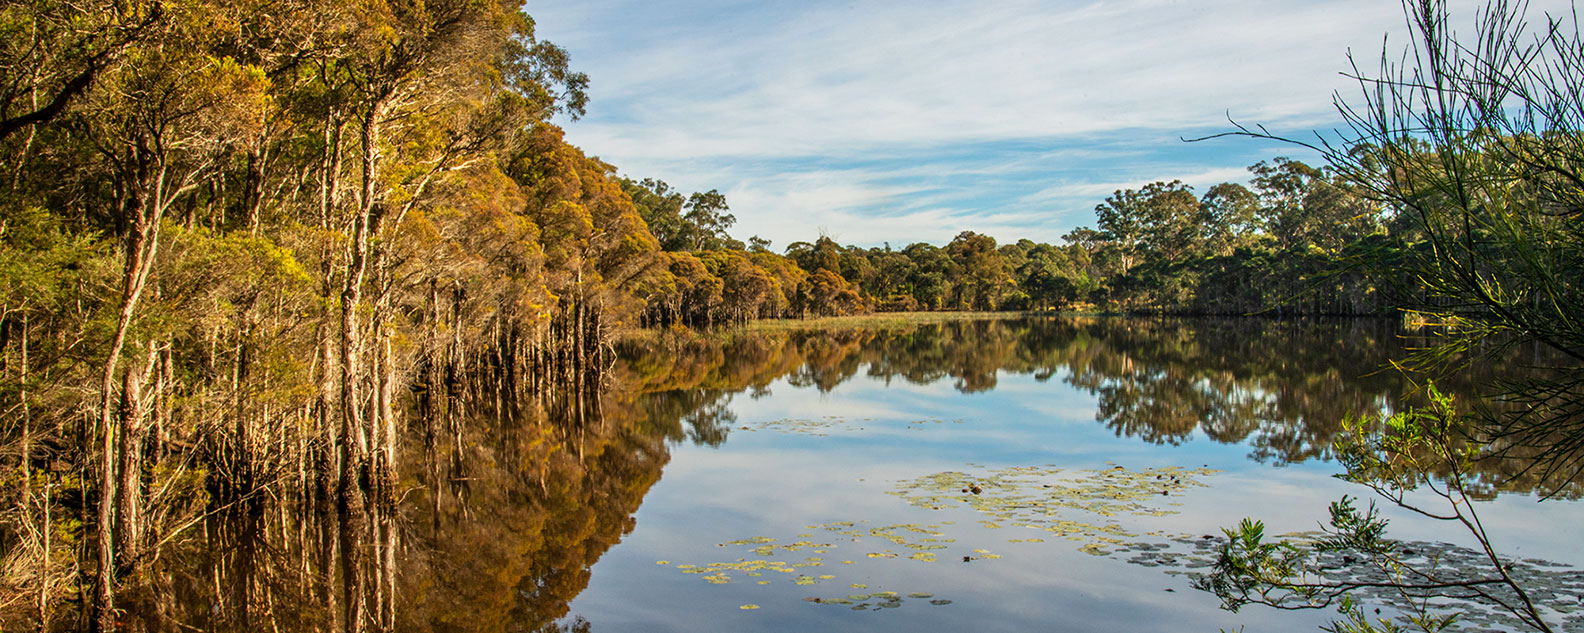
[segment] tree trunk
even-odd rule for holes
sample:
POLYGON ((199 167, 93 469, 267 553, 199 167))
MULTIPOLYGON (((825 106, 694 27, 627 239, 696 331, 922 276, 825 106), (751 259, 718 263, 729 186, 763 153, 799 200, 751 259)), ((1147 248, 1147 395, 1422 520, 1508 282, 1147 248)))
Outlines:
POLYGON ((359 360, 363 350, 358 313, 362 303, 364 279, 367 273, 370 256, 369 242, 374 230, 376 204, 374 197, 377 163, 378 130, 377 125, 380 107, 373 105, 361 121, 362 180, 349 248, 348 267, 341 294, 341 398, 340 491, 345 509, 350 507, 347 496, 357 494, 356 505, 361 510, 361 494, 352 492, 358 487, 357 475, 365 466, 368 450, 365 420, 361 410, 360 382, 362 377, 359 360))
POLYGON ((145 409, 144 385, 157 360, 158 347, 151 343, 146 358, 129 367, 123 375, 120 413, 121 429, 118 437, 117 474, 115 550, 117 572, 124 573, 134 568, 140 553, 143 532, 142 503, 143 442, 145 409))
MULTIPOLYGON (((117 419, 115 407, 117 366, 156 252, 161 206, 158 201, 153 205, 146 204, 142 191, 136 191, 129 197, 130 214, 123 210, 122 217, 132 216, 133 220, 124 248, 124 279, 119 316, 101 376, 99 435, 99 495, 96 521, 98 567, 94 595, 94 627, 102 632, 114 627, 114 569, 116 561, 114 546, 115 492, 117 488, 116 469, 117 419)), ((141 177, 135 186, 142 189, 141 177)))

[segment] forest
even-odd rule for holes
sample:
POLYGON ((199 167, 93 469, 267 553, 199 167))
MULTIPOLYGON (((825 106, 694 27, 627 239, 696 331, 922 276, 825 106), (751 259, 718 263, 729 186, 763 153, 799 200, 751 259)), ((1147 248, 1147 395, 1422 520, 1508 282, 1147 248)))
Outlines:
MULTIPOLYGON (((946 245, 842 246, 825 235, 772 252, 766 239, 734 240, 732 210, 719 190, 684 195, 656 177, 630 177, 567 143, 552 117, 582 114, 590 78, 576 71, 564 49, 535 37, 533 21, 516 1, 119 0, 100 4, 29 0, 0 8, 0 429, 1 610, 31 612, 40 624, 73 617, 100 631, 116 628, 117 600, 137 587, 166 544, 212 512, 262 507, 269 499, 344 518, 339 548, 344 576, 380 563, 359 558, 365 540, 382 538, 380 514, 397 500, 401 438, 442 428, 479 409, 502 410, 527 393, 573 419, 599 404, 598 389, 623 337, 640 328, 911 310, 1059 310, 1216 315, 1394 315, 1420 283, 1394 264, 1435 246, 1390 200, 1361 186, 1360 162, 1340 168, 1277 158, 1250 167, 1250 184, 1223 183, 1200 194, 1177 180, 1117 192, 1096 206, 1094 228, 1075 228, 1060 244, 1008 243, 966 230, 946 245)), ((379 608, 348 588, 337 607, 354 632, 379 608)))
POLYGON ((1033 311, 1068 310, 1132 313, 1215 315, 1392 315, 1412 296, 1412 280, 1388 271, 1416 241, 1411 224, 1396 220, 1388 205, 1352 186, 1335 170, 1281 157, 1249 166, 1250 184, 1220 183, 1199 195, 1180 181, 1154 182, 1137 189, 1119 190, 1095 207, 1095 228, 1079 227, 1064 235, 1061 245, 1023 239, 1003 245, 987 235, 965 230, 943 246, 915 242, 902 248, 843 246, 826 236, 791 243, 780 255, 768 250, 768 242, 754 235, 746 246, 726 233, 734 221, 723 195, 716 190, 684 196, 659 179, 620 180, 663 251, 658 257, 669 274, 645 300, 644 325, 710 324, 748 320, 915 310, 1033 311))

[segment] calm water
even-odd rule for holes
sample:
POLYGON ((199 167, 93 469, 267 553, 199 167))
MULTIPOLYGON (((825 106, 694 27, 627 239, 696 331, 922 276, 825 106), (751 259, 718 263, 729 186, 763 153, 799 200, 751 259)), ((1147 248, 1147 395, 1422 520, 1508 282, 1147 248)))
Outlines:
MULTIPOLYGON (((1246 516, 1264 519, 1273 533, 1315 530, 1331 500, 1366 492, 1337 480, 1327 447, 1346 414, 1402 408, 1409 380, 1382 367, 1408 344, 1388 325, 1371 322, 1170 321, 1111 319, 1045 319, 934 323, 892 329, 665 336, 652 347, 630 350, 603 398, 454 404, 445 419, 416 430, 407 454, 406 494, 396 516, 376 516, 353 537, 284 507, 250 518, 213 522, 172 560, 168 597, 149 600, 161 618, 213 629, 333 629, 359 594, 372 626, 417 631, 1098 631, 1314 630, 1334 614, 1249 608, 1233 615, 1189 584, 1211 555, 1212 536, 1246 516), (348 547, 367 554, 350 567, 333 564, 348 547)), ((1583 567, 1584 507, 1573 490, 1538 503, 1547 482, 1525 479, 1511 463, 1481 466, 1482 515, 1499 548, 1518 557, 1583 567)), ((1393 535, 1428 551, 1454 552, 1469 539, 1447 526, 1393 512, 1393 535)), ((1576 606, 1584 592, 1571 569, 1537 566, 1538 582, 1576 606)), ((1454 392, 1479 375, 1440 381, 1454 392)))

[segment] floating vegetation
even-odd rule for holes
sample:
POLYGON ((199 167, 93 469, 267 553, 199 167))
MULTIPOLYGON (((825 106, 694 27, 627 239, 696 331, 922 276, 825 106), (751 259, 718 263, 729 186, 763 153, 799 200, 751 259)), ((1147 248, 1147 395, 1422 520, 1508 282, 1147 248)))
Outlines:
POLYGON ((759 422, 755 425, 739 427, 743 431, 772 431, 788 434, 793 434, 817 436, 829 436, 832 431, 847 431, 862 430, 857 425, 844 418, 836 416, 825 416, 816 419, 802 418, 786 418, 759 422))
MULTIPOLYGON (((1135 470, 1113 465, 1100 469, 1064 470, 1053 466, 996 468, 969 465, 966 472, 948 471, 896 483, 889 493, 916 507, 934 511, 970 511, 983 517, 973 522, 987 530, 1024 531, 1004 542, 1024 547, 1052 541, 1088 555, 1107 557, 1142 567, 1158 568, 1167 576, 1199 578, 1211 570, 1225 539, 1218 536, 1137 530, 1133 518, 1175 515, 1180 498, 1218 470, 1168 467, 1135 470)), ((871 525, 862 521, 842 521, 807 526, 790 541, 759 535, 719 544, 723 548, 737 548, 748 554, 734 560, 698 565, 656 561, 714 584, 730 584, 735 575, 780 577, 799 588, 829 587, 838 575, 815 571, 827 565, 856 565, 861 561, 883 565, 936 564, 943 560, 969 562, 998 560, 1003 556, 983 544, 961 545, 950 532, 958 522, 944 520, 936 522, 871 525)), ((1567 630, 1584 630, 1584 574, 1574 567, 1537 559, 1504 560, 1502 567, 1544 605, 1543 609, 1567 630)), ((1402 542, 1399 549, 1402 559, 1421 569, 1438 569, 1460 577, 1498 574, 1481 552, 1443 543, 1402 542)), ((857 611, 880 611, 898 608, 910 601, 941 607, 953 602, 926 592, 901 592, 871 589, 869 583, 838 581, 846 594, 807 596, 802 600, 823 605, 841 605, 857 611)), ((1460 615, 1448 631, 1511 630, 1522 625, 1511 615, 1478 602, 1449 595, 1438 598, 1434 608, 1460 615)), ((1380 570, 1338 552, 1311 560, 1313 579, 1385 585, 1392 581, 1380 570)), ((1355 598, 1401 613, 1409 611, 1402 595, 1383 589, 1355 591, 1355 598)), ((1322 534, 1296 533, 1279 537, 1297 543, 1311 542, 1322 534)), ((757 585, 772 585, 772 580, 756 580, 757 585)))
POLYGON ((804 601, 818 604, 845 606, 855 611, 878 611, 899 608, 909 600, 925 600, 929 605, 942 606, 951 604, 952 600, 935 598, 935 594, 924 592, 909 592, 904 599, 901 593, 894 591, 875 591, 870 593, 857 593, 844 596, 828 597, 811 596, 803 598, 804 601))
MULTIPOLYGON (((835 432, 861 431, 868 427, 861 424, 875 424, 874 418, 865 418, 855 421, 837 416, 823 416, 819 418, 786 418, 759 422, 755 424, 741 426, 737 430, 746 431, 772 431, 788 434, 819 436, 823 437, 835 432)), ((904 428, 918 430, 949 424, 962 424, 966 421, 962 419, 948 420, 931 418, 907 421, 904 428)))
MULTIPOLYGON (((1053 536, 1083 543, 1079 550, 1092 555, 1108 555, 1140 536, 1124 528, 1115 516, 1163 516, 1176 513, 1168 507, 1181 504, 1162 500, 1204 484, 1198 480, 1218 472, 1209 468, 1191 469, 1172 467, 1133 470, 1116 465, 1106 468, 1067 471, 1053 467, 1009 467, 976 473, 949 471, 899 483, 891 493, 916 506, 934 510, 967 507, 989 517, 978 522, 987 529, 997 530, 1010 527, 1042 530, 1053 536)), ((1043 542, 1043 538, 1009 538, 1012 543, 1043 542)))
MULTIPOLYGON (((673 564, 669 561, 656 561, 662 565, 669 565, 683 574, 697 575, 710 584, 730 584, 736 576, 763 577, 767 572, 785 574, 794 587, 810 587, 838 579, 836 574, 811 572, 828 564, 825 555, 802 556, 806 553, 823 553, 848 548, 862 551, 865 559, 895 559, 928 563, 939 562, 937 551, 949 548, 955 539, 945 538, 944 524, 899 524, 869 526, 859 522, 841 521, 827 524, 805 526, 808 531, 797 535, 798 540, 784 543, 767 536, 756 536, 719 543, 721 548, 738 548, 755 556, 701 564, 673 564), (904 555, 896 550, 911 552, 904 555)), ((842 596, 804 598, 810 603, 847 605, 857 610, 880 610, 900 607, 906 601, 900 593, 892 591, 872 591, 842 596)), ((950 604, 950 600, 933 599, 933 594, 912 591, 907 597, 918 600, 929 599, 930 604, 938 606, 950 604)), ((856 582, 847 584, 850 590, 869 591, 869 584, 856 582)), ((974 552, 974 559, 1000 557, 982 549, 974 552)), ((756 585, 772 585, 772 580, 755 580, 756 585)), ((840 560, 841 565, 854 565, 856 560, 840 560)))
MULTIPOLYGON (((1158 516, 1167 513, 1160 491, 1179 492, 1200 484, 1197 480, 1215 471, 1163 468, 1132 471, 1119 467, 1094 470, 1064 471, 1051 467, 1008 468, 993 470, 971 465, 982 473, 944 472, 901 483, 891 492, 913 505, 931 509, 970 509, 988 516, 978 523, 988 529, 1016 528, 1045 530, 1049 534, 1082 543, 1080 551, 1101 557, 1128 550, 1153 551, 1154 544, 1129 542, 1137 536, 1121 528, 1118 515, 1158 516)), ((806 526, 791 542, 768 536, 754 536, 720 543, 718 547, 742 549, 743 557, 704 564, 673 564, 680 573, 698 575, 709 584, 730 584, 735 577, 781 576, 797 587, 813 587, 838 577, 813 571, 827 565, 825 553, 841 552, 841 565, 855 565, 857 554, 870 561, 893 560, 932 565, 944 560, 995 561, 1003 556, 985 547, 962 547, 946 530, 956 522, 906 523, 872 526, 865 522, 841 521, 806 526)), ((809 598, 812 603, 848 605, 857 610, 895 609, 905 601, 901 594, 887 590, 852 595, 809 598)), ((836 417, 806 425, 797 420, 768 423, 768 428, 808 430, 826 428, 836 417)), ((907 597, 939 606, 952 602, 916 591, 907 597)), ((1013 543, 1042 543, 1042 537, 1008 539, 1013 543)), ((849 583, 849 589, 867 591, 867 583, 849 583)), ((759 585, 773 584, 771 580, 756 580, 759 585)))
POLYGON ((934 425, 955 424, 962 424, 966 421, 962 419, 945 420, 937 419, 910 420, 907 424, 907 428, 916 430, 920 430, 934 425))

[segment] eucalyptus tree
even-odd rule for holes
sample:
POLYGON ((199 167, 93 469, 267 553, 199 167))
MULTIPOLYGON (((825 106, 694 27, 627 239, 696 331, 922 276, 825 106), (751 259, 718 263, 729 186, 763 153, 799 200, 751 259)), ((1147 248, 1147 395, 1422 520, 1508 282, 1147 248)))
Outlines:
POLYGON ((978 310, 994 310, 998 308, 1003 295, 1011 278, 1003 255, 997 250, 994 237, 969 231, 960 232, 943 250, 951 257, 959 274, 954 300, 957 307, 978 310))
POLYGON ((1208 256, 1228 255, 1240 248, 1253 246, 1261 236, 1262 224, 1258 217, 1259 204, 1258 197, 1244 185, 1236 183, 1221 183, 1209 188, 1200 199, 1205 221, 1205 249, 1208 256))
MULTIPOLYGON (((23 131, 36 131, 36 126, 53 122, 69 112, 68 106, 88 93, 95 79, 107 70, 117 66, 125 54, 145 38, 155 35, 165 16, 163 7, 157 3, 122 3, 108 11, 61 0, 24 0, 0 6, 0 141, 23 131)), ((24 143, 24 151, 33 144, 24 143)))
POLYGON ((640 182, 624 177, 621 182, 623 190, 628 193, 650 231, 659 242, 662 249, 669 251, 684 250, 685 231, 682 213, 687 200, 682 193, 673 189, 663 181, 647 177, 640 182))
MULTIPOLYGON (((1517 345, 1540 345, 1551 352, 1542 375, 1508 378, 1485 389, 1521 406, 1507 413, 1485 412, 1437 395, 1431 406, 1397 415, 1378 427, 1369 419, 1353 421, 1351 440, 1338 446, 1350 479, 1368 486, 1391 501, 1466 528, 1491 564, 1490 571, 1424 569, 1394 555, 1379 514, 1344 500, 1332 507, 1334 537, 1321 542, 1319 548, 1361 553, 1402 579, 1391 587, 1412 596, 1450 587, 1511 614, 1528 629, 1559 630, 1550 613, 1509 574, 1474 505, 1466 472, 1479 458, 1504 457, 1525 460, 1543 479, 1573 486, 1584 469, 1584 328, 1577 316, 1584 312, 1584 199, 1580 199, 1584 142, 1584 41, 1572 16, 1545 16, 1531 26, 1526 3, 1489 0, 1478 16, 1472 36, 1457 36, 1444 1, 1416 0, 1403 3, 1413 33, 1404 54, 1384 53, 1376 72, 1352 71, 1360 83, 1358 97, 1337 100, 1346 125, 1336 136, 1308 143, 1328 160, 1346 184, 1372 202, 1387 205, 1398 223, 1409 227, 1398 263, 1424 297, 1414 308, 1430 322, 1446 325, 1440 342, 1417 364, 1497 359, 1517 345), (1425 498, 1444 500, 1445 508, 1421 505, 1425 498)), ((1335 604, 1359 585, 1305 575, 1312 550, 1265 542, 1258 523, 1247 521, 1235 531, 1215 575, 1205 583, 1233 607, 1251 601, 1315 606, 1335 604)), ((1344 609, 1350 630, 1378 629, 1359 608, 1344 609)), ((1448 624, 1442 615, 1420 611, 1415 622, 1428 629, 1448 624)))
POLYGON ((716 189, 705 192, 696 192, 690 195, 683 206, 684 212, 682 216, 684 240, 690 250, 696 251, 724 249, 743 250, 742 244, 728 236, 727 231, 736 221, 735 215, 731 214, 725 196, 716 189))
POLYGON ((955 275, 954 264, 950 256, 942 249, 927 243, 919 242, 905 247, 902 251, 913 265, 909 279, 909 284, 920 307, 927 309, 941 309, 946 307, 946 301, 952 290, 955 275))

